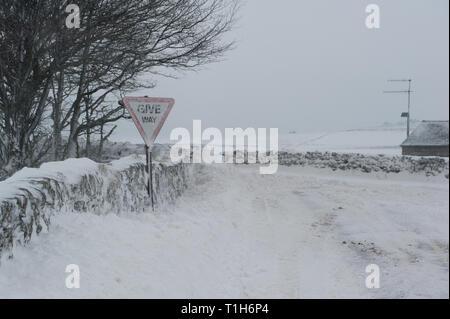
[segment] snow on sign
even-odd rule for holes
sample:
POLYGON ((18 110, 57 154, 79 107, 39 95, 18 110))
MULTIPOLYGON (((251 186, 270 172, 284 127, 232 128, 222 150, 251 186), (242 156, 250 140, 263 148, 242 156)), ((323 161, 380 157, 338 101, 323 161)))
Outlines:
POLYGON ((149 147, 153 144, 163 125, 175 102, 173 98, 134 97, 125 97, 123 100, 124 107, 125 105, 146 145, 149 147))

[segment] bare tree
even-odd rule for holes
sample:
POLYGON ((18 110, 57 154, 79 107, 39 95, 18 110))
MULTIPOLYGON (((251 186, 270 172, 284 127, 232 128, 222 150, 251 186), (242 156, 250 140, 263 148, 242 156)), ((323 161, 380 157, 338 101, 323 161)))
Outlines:
POLYGON ((178 71, 195 69, 202 65, 216 61, 234 45, 232 41, 224 41, 223 36, 232 28, 237 8, 237 0, 79 0, 81 24, 79 29, 67 29, 64 25, 65 16, 64 9, 70 2, 63 0, 2 0, 0 7, 0 125, 0 163, 5 171, 12 171, 27 165, 35 165, 43 155, 32 146, 40 145, 39 150, 51 149, 53 160, 77 156, 78 137, 83 136, 87 138, 88 156, 92 134, 100 134, 102 140, 109 135, 105 128, 127 114, 116 102, 118 96, 142 87, 152 88, 152 84, 142 80, 142 75, 169 76, 178 71), (52 133, 46 134, 48 123, 46 114, 52 124, 52 133), (68 133, 67 139, 62 139, 62 133, 65 129, 68 133))
POLYGON ((4 171, 13 171, 25 165, 32 165, 40 159, 42 152, 36 152, 38 145, 46 146, 48 141, 40 126, 46 109, 48 105, 48 98, 54 75, 61 67, 58 60, 50 58, 56 47, 55 35, 62 26, 55 1, 25 1, 3 0, 0 4, 0 142, 0 162, 4 171))

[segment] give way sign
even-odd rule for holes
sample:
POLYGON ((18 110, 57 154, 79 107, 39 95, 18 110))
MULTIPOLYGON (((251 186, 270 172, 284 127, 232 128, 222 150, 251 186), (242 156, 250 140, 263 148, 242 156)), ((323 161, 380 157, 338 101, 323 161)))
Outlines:
POLYGON ((146 145, 149 147, 153 144, 168 116, 176 100, 169 98, 135 97, 125 97, 123 100, 124 107, 125 105, 146 145))

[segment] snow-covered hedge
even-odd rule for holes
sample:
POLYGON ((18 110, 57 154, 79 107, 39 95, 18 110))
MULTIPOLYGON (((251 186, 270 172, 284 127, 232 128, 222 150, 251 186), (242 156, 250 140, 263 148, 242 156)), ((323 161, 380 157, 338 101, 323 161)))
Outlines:
MULTIPOLYGON (((117 213, 124 211, 142 211, 149 205, 149 200, 146 190, 145 162, 143 157, 137 156, 131 156, 106 164, 100 164, 88 159, 71 159, 60 162, 45 163, 39 168, 24 168, 0 184, 0 255, 6 251, 12 254, 11 249, 15 243, 26 243, 30 241, 33 235, 38 234, 45 228, 49 227, 53 215, 63 211, 90 212, 98 214, 117 213)), ((157 163, 153 167, 154 175, 155 201, 159 206, 168 203, 176 199, 186 187, 188 180, 193 168, 187 165, 179 164, 174 165, 157 163)))
POLYGON ((418 157, 400 156, 370 155, 342 153, 328 152, 315 152, 297 153, 279 152, 279 164, 289 166, 293 165, 310 166, 321 168, 330 168, 333 170, 356 170, 368 173, 373 172, 398 173, 403 171, 411 173, 423 173, 427 175, 435 175, 443 173, 448 177, 449 163, 447 159, 436 157, 418 157))

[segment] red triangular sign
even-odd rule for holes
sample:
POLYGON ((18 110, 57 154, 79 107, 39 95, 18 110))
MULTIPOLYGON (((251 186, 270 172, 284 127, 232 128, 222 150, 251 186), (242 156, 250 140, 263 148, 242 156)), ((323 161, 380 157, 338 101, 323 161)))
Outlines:
POLYGON ((125 97, 123 101, 145 143, 148 147, 153 144, 174 104, 175 100, 171 98, 134 97, 125 97))

